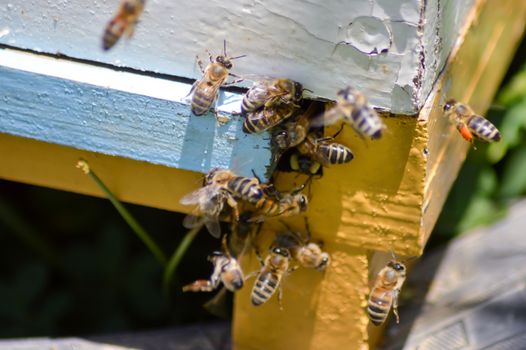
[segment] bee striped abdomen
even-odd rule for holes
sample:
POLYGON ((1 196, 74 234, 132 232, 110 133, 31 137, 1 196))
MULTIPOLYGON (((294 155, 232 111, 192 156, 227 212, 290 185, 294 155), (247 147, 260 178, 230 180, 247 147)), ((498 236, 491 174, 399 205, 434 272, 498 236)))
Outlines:
POLYGON ((485 141, 490 142, 497 142, 501 140, 501 135, 498 129, 488 120, 483 117, 475 115, 468 120, 467 125, 471 132, 477 137, 485 141))
POLYGON ((247 96, 245 96, 242 101, 241 110, 242 114, 250 113, 254 111, 263 105, 263 103, 254 104, 247 96))
POLYGON ((273 199, 266 197, 262 197, 259 201, 254 204, 257 209, 261 212, 269 216, 278 215, 281 211, 281 207, 279 202, 273 199))
POLYGON ((331 143, 329 144, 324 144, 320 145, 318 149, 326 163, 331 164, 341 164, 350 162, 354 157, 352 151, 347 147, 343 145, 336 143, 331 143))
POLYGON ((193 114, 200 116, 206 114, 210 108, 214 101, 216 96, 207 95, 201 91, 201 89, 196 88, 196 89, 192 97, 191 109, 193 114))
POLYGON ((251 300, 253 305, 258 306, 264 303, 269 300, 274 293, 279 283, 279 277, 272 273, 261 273, 258 277, 256 282, 252 290, 251 296, 251 300))
POLYGON ((371 321, 374 325, 379 325, 383 323, 386 319, 391 307, 392 301, 389 291, 375 291, 377 292, 370 294, 367 310, 369 317, 371 321))
POLYGON ((372 139, 377 139, 381 137, 383 128, 383 123, 379 116, 374 111, 367 108, 358 108, 353 110, 351 114, 351 118, 355 128, 359 133, 372 139))
POLYGON ((125 28, 123 24, 116 20, 112 20, 107 26, 103 36, 103 49, 108 50, 113 47, 120 38, 124 32, 125 28))
POLYGON ((254 178, 249 178, 237 176, 227 182, 228 189, 236 195, 249 202, 255 204, 259 202, 263 197, 263 192, 261 188, 254 178))

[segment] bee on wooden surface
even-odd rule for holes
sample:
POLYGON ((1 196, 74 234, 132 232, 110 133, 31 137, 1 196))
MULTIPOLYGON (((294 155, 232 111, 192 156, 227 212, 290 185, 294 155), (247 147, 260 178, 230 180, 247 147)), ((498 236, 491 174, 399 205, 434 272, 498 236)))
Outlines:
POLYGON ((247 114, 243 124, 243 131, 246 133, 260 133, 277 125, 289 118, 294 114, 296 107, 291 104, 280 104, 280 105, 264 108, 247 114))
POLYGON ((205 177, 204 184, 213 184, 221 187, 229 192, 237 199, 243 200, 249 203, 256 204, 264 197, 264 192, 260 180, 256 177, 250 178, 236 175, 233 171, 214 168, 205 177))
POLYGON ((226 189, 216 184, 211 184, 200 188, 182 197, 180 203, 184 205, 196 205, 195 209, 183 219, 183 226, 190 229, 202 224, 206 226, 208 230, 213 237, 219 238, 221 234, 221 230, 219 222, 219 218, 227 203, 237 215, 237 208, 238 204, 234 196, 226 189))
POLYGON ((269 300, 276 291, 277 288, 278 292, 278 301, 281 309, 282 291, 280 283, 283 277, 286 273, 290 272, 289 267, 291 256, 288 249, 280 247, 272 247, 264 261, 256 248, 256 255, 261 266, 261 269, 257 275, 251 294, 251 301, 254 306, 258 306, 263 304, 269 300))
POLYGON ((318 139, 314 133, 310 133, 304 141, 298 145, 296 147, 299 153, 309 156, 322 165, 327 167, 336 164, 342 164, 347 163, 353 160, 354 156, 351 150, 346 146, 332 141, 333 137, 319 138, 318 139))
POLYGON ((256 211, 253 216, 249 221, 254 222, 260 222, 269 217, 274 217, 281 216, 281 217, 297 215, 308 210, 308 198, 304 194, 300 193, 304 186, 290 192, 282 193, 275 190, 272 185, 268 187, 264 188, 265 194, 258 202, 254 204, 256 211), (272 191, 268 189, 272 187, 272 191))
POLYGON ((386 319, 392 306, 397 323, 399 323, 398 306, 398 296, 406 277, 406 266, 401 262, 396 260, 392 260, 380 271, 375 280, 374 285, 370 293, 369 297, 367 310, 369 318, 373 324, 377 326, 383 323, 386 319))
POLYGON ((145 0, 122 0, 117 13, 106 26, 102 40, 103 49, 108 50, 113 47, 126 31, 128 38, 132 36, 136 25, 141 14, 144 8, 145 0))
POLYGON ((182 288, 183 292, 191 291, 192 292, 209 292, 218 288, 221 282, 227 290, 234 292, 242 288, 244 283, 244 276, 241 268, 236 258, 231 255, 227 245, 226 235, 224 235, 222 242, 222 251, 213 252, 207 259, 215 266, 213 272, 209 280, 199 280, 187 285, 182 288))
POLYGON ((372 139, 377 139, 381 138, 385 125, 382 120, 373 108, 368 103, 364 95, 355 88, 349 86, 337 92, 337 102, 335 106, 327 111, 313 122, 313 126, 329 125, 333 124, 340 120, 342 120, 347 123, 362 137, 368 137, 372 139))
POLYGON ((451 98, 444 106, 445 115, 455 124, 462 137, 469 142, 474 142, 474 137, 485 142, 497 142, 501 140, 501 135, 498 129, 489 121, 485 118, 476 114, 468 105, 461 103, 451 98))
POLYGON ((281 130, 276 130, 273 134, 273 141, 281 150, 285 150, 289 148, 297 146, 300 143, 307 137, 308 132, 310 128, 311 118, 312 113, 316 108, 312 102, 309 107, 305 112, 294 118, 286 121, 282 126, 281 130))
POLYGON ((300 83, 284 78, 279 78, 277 79, 256 81, 250 89, 245 94, 242 102, 241 109, 242 114, 250 113, 255 111, 262 107, 267 108, 273 107, 280 104, 292 104, 297 106, 302 97, 303 91, 303 87, 300 83))
POLYGON ((209 53, 210 62, 205 69, 202 62, 198 57, 197 60, 198 64, 203 74, 202 78, 194 83, 188 95, 192 94, 191 109, 193 114, 200 116, 206 114, 216 101, 218 96, 220 86, 228 86, 242 81, 242 79, 238 79, 226 84, 226 81, 229 76, 238 77, 230 72, 232 65, 231 61, 245 56, 247 55, 243 55, 235 57, 228 57, 226 49, 226 41, 224 41, 224 48, 223 55, 220 55, 215 58, 209 53))
POLYGON ((274 243, 277 246, 287 248, 290 252, 293 258, 298 261, 302 267, 313 268, 321 272, 325 270, 330 263, 330 255, 326 252, 322 251, 322 243, 316 243, 311 241, 311 234, 307 218, 305 218, 305 225, 307 236, 304 238, 301 233, 294 231, 284 223, 287 229, 286 232, 277 234, 274 243))

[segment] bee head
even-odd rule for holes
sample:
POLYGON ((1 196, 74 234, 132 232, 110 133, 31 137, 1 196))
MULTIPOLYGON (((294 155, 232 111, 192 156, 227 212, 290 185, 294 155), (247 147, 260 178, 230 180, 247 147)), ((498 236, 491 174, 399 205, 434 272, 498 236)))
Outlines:
POLYGON ((308 208, 308 200, 306 196, 302 194, 300 194, 298 199, 297 201, 299 205, 300 211, 303 212, 307 210, 308 208))
POLYGON ((290 139, 288 131, 284 130, 282 130, 274 134, 273 141, 274 139, 274 141, 280 149, 284 149, 288 148, 289 143, 289 139, 290 139))
POLYGON ((325 252, 321 254, 321 258, 320 263, 316 266, 316 270, 320 271, 321 272, 325 270, 326 268, 330 263, 330 257, 328 253, 325 252))
POLYGON ((445 104, 443 108, 444 111, 447 111, 451 109, 457 102, 455 99, 451 99, 449 100, 445 103, 445 104))
POLYGON ((350 86, 347 86, 347 87, 339 91, 338 90, 337 96, 349 101, 350 102, 354 102, 356 95, 356 89, 350 86))
POLYGON ((405 271, 406 269, 405 265, 395 260, 393 260, 388 263, 388 266, 394 269, 395 271, 400 272, 405 271))
POLYGON ((272 248, 272 253, 278 255, 282 256, 286 258, 288 258, 290 257, 290 253, 289 253, 288 249, 280 247, 276 247, 272 248))
POLYGON ((215 251, 209 255, 207 259, 211 262, 213 263, 216 259, 224 256, 223 252, 215 251))
POLYGON ((302 84, 297 82, 294 82, 294 97, 295 101, 297 101, 301 100, 303 93, 304 90, 302 84))
POLYGON ((230 61, 230 59, 225 56, 222 55, 218 55, 220 56, 217 56, 215 61, 218 63, 219 63, 225 67, 225 68, 230 69, 232 68, 232 64, 230 61))

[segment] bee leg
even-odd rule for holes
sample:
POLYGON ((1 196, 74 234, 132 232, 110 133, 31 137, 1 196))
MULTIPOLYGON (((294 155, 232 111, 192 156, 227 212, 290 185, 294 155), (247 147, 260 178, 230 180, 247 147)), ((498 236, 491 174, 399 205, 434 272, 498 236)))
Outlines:
POLYGON ((254 244, 255 253, 259 263, 260 263, 261 266, 264 266, 264 261, 261 255, 257 246, 255 245, 254 244))
POLYGON ((196 57, 197 63, 203 75, 205 73, 205 69, 204 68, 203 63, 199 57, 199 56, 196 55, 196 57))
POLYGON ((213 63, 214 61, 213 55, 212 55, 208 49, 206 51, 209 56, 210 62, 213 63))
POLYGON ((283 293, 281 283, 278 288, 278 303, 280 311, 283 311, 283 307, 282 302, 283 293))
POLYGON ((184 98, 185 99, 193 93, 197 85, 197 80, 192 86, 189 92, 184 98))
POLYGON ((399 324, 400 319, 399 321, 398 306, 398 300, 399 290, 397 289, 393 291, 394 294, 393 299, 393 314, 395 315, 397 324, 399 324))
POLYGON ((309 242, 310 241, 312 237, 311 234, 310 226, 308 220, 308 219, 305 215, 304 219, 304 223, 306 232, 306 238, 305 242, 309 242))
POLYGON ((239 83, 245 80, 242 78, 238 79, 237 79, 227 83, 223 83, 225 84, 221 85, 225 87, 229 86, 239 83))
POLYGON ((211 281, 205 280, 197 280, 192 283, 184 286, 182 288, 183 292, 189 292, 187 291, 196 292, 209 292, 215 289, 210 282, 211 281))

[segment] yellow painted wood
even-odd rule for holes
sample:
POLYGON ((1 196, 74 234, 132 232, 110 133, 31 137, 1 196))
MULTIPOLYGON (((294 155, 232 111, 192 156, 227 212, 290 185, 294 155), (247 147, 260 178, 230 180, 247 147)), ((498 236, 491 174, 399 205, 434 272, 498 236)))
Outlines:
MULTIPOLYGON (((381 266, 393 253, 401 257, 417 256, 421 254, 447 195, 469 148, 456 129, 443 118, 442 107, 446 98, 454 97, 469 103, 480 113, 485 112, 502 78, 524 29, 526 14, 526 2, 507 0, 502 2, 490 1, 478 1, 471 14, 472 23, 467 23, 458 46, 420 114, 414 117, 393 116, 386 119, 388 131, 382 141, 364 141, 348 128, 336 139, 352 148, 356 158, 349 164, 326 169, 322 178, 314 181, 311 188, 312 198, 307 214, 315 238, 322 238, 335 263, 328 269, 323 279, 313 271, 297 271, 285 280, 284 310, 280 312, 275 299, 259 309, 250 305, 249 288, 236 295, 234 326, 234 348, 239 349, 364 349, 370 347, 368 341, 376 342, 380 336, 381 329, 369 326, 365 311, 366 299, 372 280, 381 266)), ((305 181, 304 177, 288 174, 278 174, 278 187, 289 188, 305 181)), ((267 224, 260 240, 264 242, 261 247, 266 247, 275 233, 282 229, 276 222, 267 224)), ((302 230, 301 219, 290 218, 296 228, 302 230)), ((257 267, 253 255, 249 264, 253 270, 257 267)), ((332 135, 339 126, 327 130, 327 135, 332 135)))
POLYGON ((179 204, 179 199, 189 191, 200 186, 202 179, 202 174, 152 164, 118 157, 114 157, 34 140, 22 138, 0 133, 0 153, 1 157, 0 178, 90 195, 103 197, 104 195, 91 179, 78 170, 75 166, 79 158, 85 158, 92 168, 119 199, 125 201, 175 211, 187 211, 192 209, 179 204))

